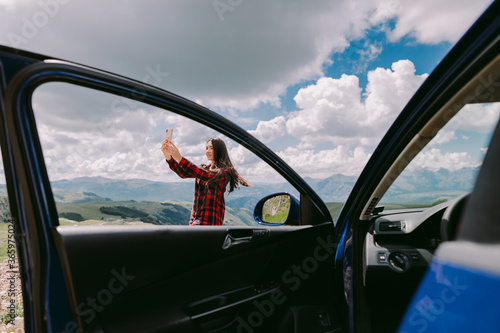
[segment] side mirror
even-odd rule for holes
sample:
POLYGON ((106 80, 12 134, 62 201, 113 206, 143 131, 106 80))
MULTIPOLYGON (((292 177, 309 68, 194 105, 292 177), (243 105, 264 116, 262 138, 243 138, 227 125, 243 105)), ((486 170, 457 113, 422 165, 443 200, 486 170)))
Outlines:
POLYGON ((282 192, 284 193, 278 193, 267 196, 258 202, 254 210, 254 218, 259 224, 270 225, 300 225, 300 203, 298 199, 291 194, 282 192))

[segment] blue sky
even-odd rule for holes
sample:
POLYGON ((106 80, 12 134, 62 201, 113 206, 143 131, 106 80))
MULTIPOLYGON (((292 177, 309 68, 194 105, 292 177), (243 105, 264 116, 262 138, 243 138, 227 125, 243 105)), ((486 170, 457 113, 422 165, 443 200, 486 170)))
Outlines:
MULTIPOLYGON (((155 85, 193 100, 229 118, 267 144, 304 177, 325 178, 335 174, 358 175, 382 136, 421 83, 488 5, 491 0, 423 0, 418 2, 407 0, 313 0, 309 1, 277 0, 138 1, 124 0, 92 2, 77 0, 0 0, 0 44, 19 48, 93 66, 155 85)), ((154 180, 176 180, 162 165, 162 156, 158 148, 166 126, 175 127, 174 139, 184 155, 196 163, 204 163, 204 141, 214 133, 189 121, 144 105, 127 102, 116 96, 92 96, 81 90, 53 85, 35 92, 34 106, 51 180, 66 179, 82 176, 100 176, 112 178, 142 178, 154 180)), ((450 168, 469 165, 470 154, 476 154, 478 149, 469 142, 482 140, 485 123, 461 123, 444 133, 430 155, 436 166, 450 168)), ((267 168, 238 145, 228 142, 234 162, 245 176, 253 181, 270 179, 267 168)), ((499 113, 497 106, 486 113, 493 119, 499 113)))
MULTIPOLYGON (((406 37, 396 42, 388 41, 385 32, 373 29, 367 31, 365 37, 350 42, 349 46, 341 52, 332 53, 329 58, 333 63, 324 66, 324 77, 340 78, 342 74, 354 75, 358 77, 360 86, 363 94, 366 92, 367 74, 377 68, 390 68, 393 62, 403 59, 409 59, 415 66, 415 74, 420 75, 430 73, 453 46, 453 42, 445 41, 435 44, 420 44, 412 37, 406 37), (364 55, 367 45, 377 45, 378 53, 371 57, 364 55)), ((252 110, 256 119, 269 120, 280 114, 297 110, 297 105, 294 99, 300 89, 314 84, 317 80, 309 80, 287 87, 286 92, 280 96, 281 109, 268 104, 262 104, 252 110)), ((290 137, 275 143, 275 149, 279 150, 287 147, 294 138, 290 137)), ((323 148, 318 145, 318 149, 323 148)))

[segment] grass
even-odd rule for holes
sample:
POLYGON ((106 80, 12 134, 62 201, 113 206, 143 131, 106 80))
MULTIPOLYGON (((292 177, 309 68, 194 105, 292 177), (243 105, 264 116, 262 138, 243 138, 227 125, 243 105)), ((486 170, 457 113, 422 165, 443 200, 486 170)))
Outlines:
POLYGON ((334 203, 326 203, 328 209, 334 221, 337 219, 340 214, 342 208, 344 204, 345 203, 332 202, 334 203))
MULTIPOLYGON (((84 220, 77 225, 87 225, 86 221, 100 221, 102 225, 110 224, 106 222, 112 222, 120 224, 129 224, 133 222, 138 222, 142 218, 134 217, 123 217, 116 215, 105 214, 112 211, 108 209, 99 209, 102 207, 116 207, 128 208, 149 214, 148 217, 160 221, 164 222, 159 224, 184 225, 188 225, 192 202, 184 202, 166 201, 162 203, 144 201, 140 202, 132 201, 98 201, 78 204, 58 204, 57 207, 59 214, 64 213, 75 213, 81 215, 84 220)), ((233 208, 226 206, 225 225, 253 225, 253 215, 248 209, 240 208, 233 208)), ((149 222, 147 217, 143 222, 149 222)), ((92 225, 100 223, 91 222, 92 225)))
POLYGON ((268 223, 275 224, 281 224, 285 222, 283 221, 286 221, 289 212, 286 210, 282 210, 280 211, 274 215, 269 215, 265 217, 265 221, 268 223))
POLYGON ((108 225, 137 225, 150 226, 154 226, 153 224, 141 222, 142 221, 126 221, 119 219, 113 221, 93 220, 86 220, 81 222, 77 222, 63 218, 59 218, 59 224, 62 226, 85 226, 94 225, 92 226, 101 225, 105 226, 108 225))
POLYGON ((6 324, 16 317, 24 317, 24 313, 23 306, 21 303, 16 303, 14 308, 14 312, 12 317, 10 313, 6 313, 0 314, 0 323, 6 324))
POLYGON ((0 262, 4 261, 7 257, 8 244, 9 228, 9 223, 6 223, 0 222, 0 262))
POLYGON ((285 222, 288 216, 290 208, 290 197, 287 195, 282 195, 274 197, 267 200, 264 204, 262 211, 263 216, 265 222, 270 223, 281 224, 285 222))

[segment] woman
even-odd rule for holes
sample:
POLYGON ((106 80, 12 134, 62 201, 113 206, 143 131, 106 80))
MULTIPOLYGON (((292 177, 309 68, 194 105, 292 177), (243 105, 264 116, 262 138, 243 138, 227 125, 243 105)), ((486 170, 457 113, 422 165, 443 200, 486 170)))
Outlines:
POLYGON ((224 196, 228 182, 230 194, 236 186, 238 189, 240 185, 247 186, 251 186, 247 181, 238 174, 231 161, 224 141, 218 138, 210 138, 206 144, 206 153, 207 159, 211 162, 208 166, 203 164, 199 167, 193 164, 179 153, 179 149, 169 140, 165 140, 162 145, 162 151, 170 168, 182 178, 196 178, 195 183, 195 192, 193 205, 189 225, 222 225, 225 213, 225 203, 224 196))

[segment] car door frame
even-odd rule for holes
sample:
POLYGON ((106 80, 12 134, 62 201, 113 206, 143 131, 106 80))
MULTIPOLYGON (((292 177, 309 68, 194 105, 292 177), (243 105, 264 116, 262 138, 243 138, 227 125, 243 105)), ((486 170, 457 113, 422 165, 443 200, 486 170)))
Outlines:
POLYGON ((123 96, 180 114, 220 132, 248 149, 276 170, 301 193, 302 224, 313 224, 328 221, 333 223, 326 205, 304 180, 276 154, 246 131, 220 115, 206 108, 179 96, 147 84, 86 66, 6 47, 0 47, 0 56, 3 68, 3 76, 0 83, 2 96, 1 103, 2 131, 0 135, 11 213, 17 227, 16 238, 23 288, 23 295, 25 311, 25 326, 27 330, 41 332, 54 332, 61 328, 61 324, 73 319, 69 298, 64 282, 63 268, 55 244, 53 229, 57 227, 58 216, 43 156, 34 116, 31 107, 31 96, 36 87, 49 82, 64 82, 123 96))

